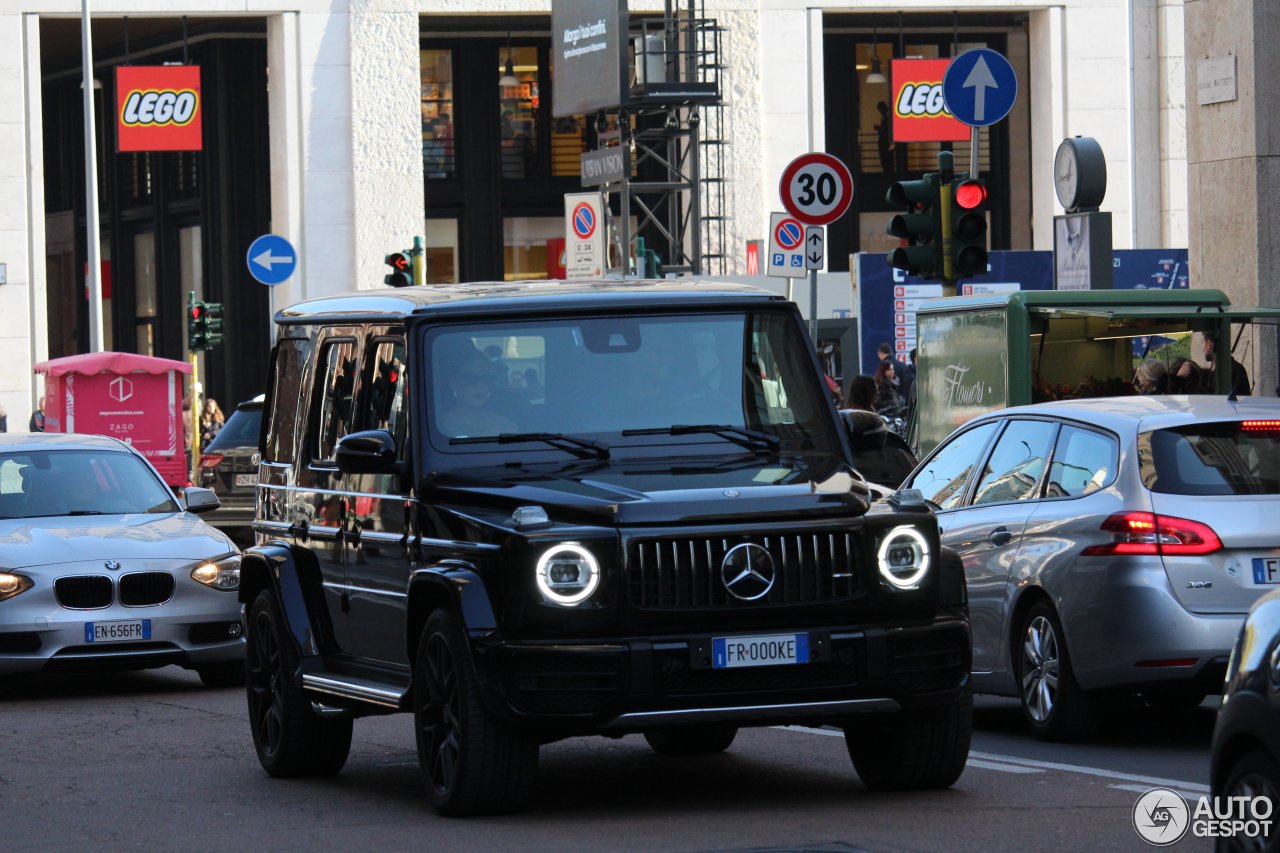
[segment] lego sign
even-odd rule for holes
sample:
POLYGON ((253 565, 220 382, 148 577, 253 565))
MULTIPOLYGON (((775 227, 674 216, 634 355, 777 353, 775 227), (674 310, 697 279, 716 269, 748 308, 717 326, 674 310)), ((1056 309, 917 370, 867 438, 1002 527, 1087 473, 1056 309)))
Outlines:
POLYGON ((153 151, 196 151, 202 149, 202 110, 199 66, 118 66, 116 70, 118 152, 153 151))
POLYGON ((892 60, 893 142, 925 142, 962 141, 970 139, 970 127, 957 120, 948 110, 943 94, 943 81, 950 60, 892 60))

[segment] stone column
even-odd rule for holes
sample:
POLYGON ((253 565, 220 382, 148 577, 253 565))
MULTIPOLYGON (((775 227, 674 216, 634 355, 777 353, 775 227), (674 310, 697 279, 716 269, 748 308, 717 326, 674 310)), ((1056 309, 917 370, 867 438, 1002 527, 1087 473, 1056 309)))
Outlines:
MULTIPOLYGON (((1190 269, 1194 286, 1221 289, 1236 303, 1280 307, 1280 181, 1280 45, 1274 35, 1280 31, 1280 5, 1271 0, 1185 0, 1185 18, 1190 269), (1234 57, 1235 98, 1201 106, 1199 94, 1210 82, 1201 78, 1200 69, 1203 59, 1234 57)), ((1277 340, 1275 327, 1263 326, 1242 338, 1235 356, 1247 367, 1256 392, 1271 396, 1277 394, 1277 340)))

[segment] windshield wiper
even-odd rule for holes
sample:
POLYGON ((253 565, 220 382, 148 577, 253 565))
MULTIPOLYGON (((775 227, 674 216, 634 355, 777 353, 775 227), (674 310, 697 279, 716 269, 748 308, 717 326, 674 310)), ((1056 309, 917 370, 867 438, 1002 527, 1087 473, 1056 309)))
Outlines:
POLYGON ((492 443, 505 444, 532 441, 540 441, 584 458, 610 459, 610 449, 608 445, 594 440, 565 434, 542 432, 505 433, 494 436, 483 436, 456 438, 450 439, 450 445, 479 444, 492 443))
POLYGON ((678 424, 668 427, 622 430, 622 436, 655 435, 663 435, 714 434, 751 449, 776 449, 780 443, 780 438, 774 435, 725 424, 678 424))

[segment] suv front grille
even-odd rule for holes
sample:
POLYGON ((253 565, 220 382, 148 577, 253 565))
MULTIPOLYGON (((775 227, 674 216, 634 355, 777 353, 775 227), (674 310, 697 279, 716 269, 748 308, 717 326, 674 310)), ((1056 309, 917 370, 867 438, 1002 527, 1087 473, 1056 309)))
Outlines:
POLYGON ((175 587, 174 577, 168 572, 141 572, 123 575, 120 579, 120 603, 127 606, 142 606, 162 604, 172 597, 175 587))
POLYGON ((631 606, 654 609, 677 609, 722 608, 748 603, 773 605, 820 603, 853 598, 863 593, 858 548, 854 533, 842 531, 818 531, 781 535, 760 534, 641 540, 631 542, 628 553, 628 595, 631 606), (721 575, 721 565, 730 549, 745 543, 757 544, 768 551, 773 560, 774 582, 767 592, 753 602, 743 602, 729 593, 721 575))
POLYGON ((58 602, 62 607, 72 609, 91 609, 107 607, 112 602, 112 583, 110 578, 99 576, 73 576, 58 578, 55 582, 55 591, 58 602))

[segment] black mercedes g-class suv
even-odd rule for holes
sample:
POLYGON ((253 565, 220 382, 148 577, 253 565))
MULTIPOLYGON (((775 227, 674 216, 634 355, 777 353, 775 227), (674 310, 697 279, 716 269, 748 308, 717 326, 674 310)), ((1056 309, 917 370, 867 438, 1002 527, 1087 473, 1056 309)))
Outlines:
POLYGON ((254 744, 263 767, 275 777, 335 773, 347 760, 354 718, 378 713, 413 712, 419 759, 432 805, 443 814, 470 814, 517 809, 531 797, 540 744, 571 736, 641 733, 659 754, 707 754, 728 749, 739 727, 795 723, 842 726, 855 770, 871 788, 945 787, 956 781, 966 762, 971 728, 970 643, 963 575, 954 554, 940 552, 935 517, 916 495, 871 504, 794 304, 753 287, 688 281, 500 282, 364 292, 308 301, 279 312, 261 437, 255 544, 242 558, 240 597, 246 607, 248 704, 254 744))

